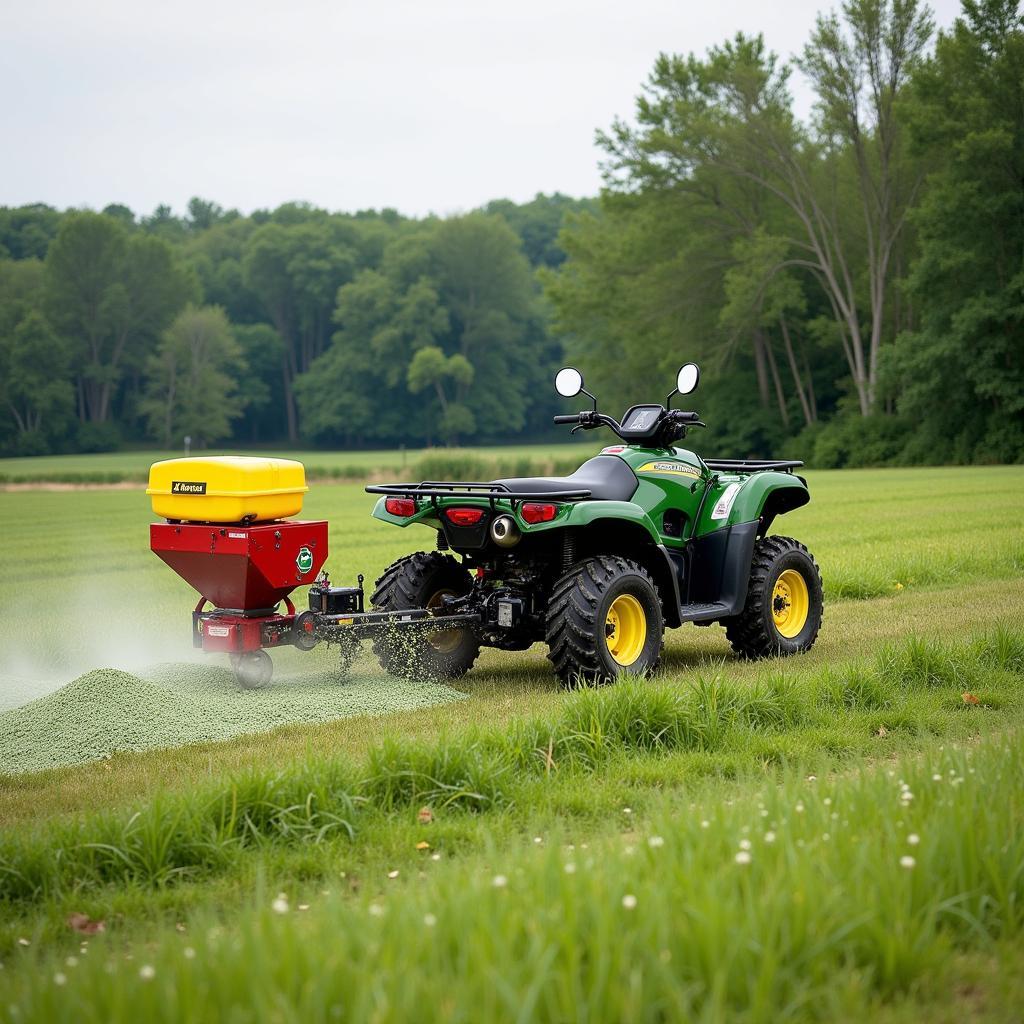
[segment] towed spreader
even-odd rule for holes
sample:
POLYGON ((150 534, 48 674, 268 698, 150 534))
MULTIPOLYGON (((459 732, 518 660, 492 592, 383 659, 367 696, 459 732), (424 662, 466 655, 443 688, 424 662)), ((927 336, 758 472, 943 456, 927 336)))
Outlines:
POLYGON ((328 522, 288 518, 300 514, 306 487, 303 465, 291 460, 244 457, 211 457, 168 460, 152 465, 147 491, 154 513, 166 521, 150 525, 150 549, 201 595, 192 615, 192 645, 206 652, 228 654, 238 683, 247 689, 265 686, 272 677, 273 663, 266 650, 289 645, 308 652, 321 640, 340 646, 343 670, 348 668, 359 640, 382 633, 440 631, 478 621, 479 616, 462 614, 443 615, 441 608, 364 612, 363 575, 359 575, 357 587, 332 587, 323 567, 328 555, 328 522), (296 588, 309 585, 309 610, 297 611, 290 595, 296 588))

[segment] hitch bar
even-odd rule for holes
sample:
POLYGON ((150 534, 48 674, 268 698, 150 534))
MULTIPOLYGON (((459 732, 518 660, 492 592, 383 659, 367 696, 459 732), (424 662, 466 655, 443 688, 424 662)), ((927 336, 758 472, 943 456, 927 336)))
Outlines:
POLYGON ((394 629, 434 632, 482 623, 482 615, 476 612, 442 615, 436 615, 426 608, 332 614, 314 613, 317 639, 328 641, 342 634, 363 638, 394 629))

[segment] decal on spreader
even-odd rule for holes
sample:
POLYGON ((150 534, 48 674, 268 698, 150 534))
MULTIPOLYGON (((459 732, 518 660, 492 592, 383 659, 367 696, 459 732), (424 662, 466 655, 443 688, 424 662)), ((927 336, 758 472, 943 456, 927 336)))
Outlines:
POLYGON ((308 573, 312 567, 313 563, 313 555, 309 547, 302 546, 299 551, 296 560, 296 565, 300 574, 308 573))
POLYGON ((206 495, 207 482, 182 481, 172 481, 171 494, 187 494, 206 495))
POLYGON ((714 507, 711 517, 714 520, 718 520, 728 518, 737 495, 740 488, 740 484, 731 484, 725 490, 714 507))
POLYGON ((643 472, 686 476, 696 478, 701 476, 700 471, 693 467, 680 463, 664 461, 647 462, 638 468, 637 472, 643 472))

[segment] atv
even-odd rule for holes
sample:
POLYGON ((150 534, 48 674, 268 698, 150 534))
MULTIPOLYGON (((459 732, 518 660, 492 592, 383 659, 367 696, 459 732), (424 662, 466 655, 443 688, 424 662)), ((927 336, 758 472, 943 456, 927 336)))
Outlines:
MULTIPOLYGON (((471 669, 483 645, 513 652, 545 641, 552 666, 564 684, 609 681, 623 673, 649 674, 659 665, 665 626, 722 624, 737 656, 752 659, 794 654, 810 650, 819 632, 824 604, 819 568, 805 546, 793 538, 768 534, 776 518, 810 501, 806 480, 794 472, 802 462, 707 459, 676 445, 693 428, 706 426, 696 412, 672 409, 672 398, 693 393, 701 377, 696 363, 685 364, 666 403, 633 405, 619 421, 602 412, 577 369, 565 366, 555 377, 556 392, 566 399, 585 394, 593 408, 553 418, 577 431, 607 427, 620 439, 565 477, 512 478, 482 482, 434 481, 366 487, 380 497, 372 515, 395 526, 424 525, 436 531, 436 549, 399 558, 376 582, 369 613, 362 614, 362 592, 353 611, 330 617, 334 622, 419 625, 420 629, 367 629, 383 669, 403 677, 449 679, 461 676, 471 669)), ((311 606, 327 612, 327 590, 311 599, 311 606)))

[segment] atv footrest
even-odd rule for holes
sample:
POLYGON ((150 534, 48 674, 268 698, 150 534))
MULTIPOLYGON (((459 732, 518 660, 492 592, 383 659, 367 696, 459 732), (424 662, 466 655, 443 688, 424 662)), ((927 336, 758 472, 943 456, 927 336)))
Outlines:
POLYGON ((731 614, 729 606, 722 602, 711 603, 691 604, 681 606, 680 611, 681 622, 700 621, 712 621, 731 614))

